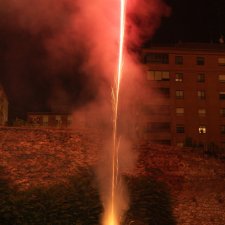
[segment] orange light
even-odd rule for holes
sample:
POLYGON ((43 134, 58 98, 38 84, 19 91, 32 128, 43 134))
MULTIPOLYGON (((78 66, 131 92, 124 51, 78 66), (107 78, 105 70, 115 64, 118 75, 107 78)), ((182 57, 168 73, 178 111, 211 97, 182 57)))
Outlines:
POLYGON ((112 171, 111 190, 110 203, 108 207, 110 209, 108 214, 108 216, 106 212, 104 223, 104 225, 119 225, 118 220, 117 210, 116 194, 118 175, 118 156, 119 144, 117 131, 118 113, 119 97, 121 78, 122 78, 124 51, 124 45, 125 23, 125 17, 126 11, 125 13, 126 5, 126 0, 120 0, 120 26, 119 47, 118 61, 117 74, 116 72, 114 87, 112 91, 113 113, 113 137, 112 158, 112 171))

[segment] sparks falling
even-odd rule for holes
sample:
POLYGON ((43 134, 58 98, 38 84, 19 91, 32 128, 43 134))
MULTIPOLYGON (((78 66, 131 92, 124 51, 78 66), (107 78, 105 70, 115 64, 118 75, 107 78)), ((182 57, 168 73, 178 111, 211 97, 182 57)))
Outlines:
POLYGON ((118 61, 117 72, 115 78, 114 89, 113 87, 112 94, 113 116, 113 137, 112 158, 112 171, 111 192, 111 196, 109 210, 107 217, 105 221, 105 225, 118 225, 119 223, 116 200, 118 177, 118 159, 119 141, 117 128, 118 118, 118 114, 120 86, 123 70, 124 46, 125 24, 126 0, 120 0, 120 26, 119 47, 118 61))

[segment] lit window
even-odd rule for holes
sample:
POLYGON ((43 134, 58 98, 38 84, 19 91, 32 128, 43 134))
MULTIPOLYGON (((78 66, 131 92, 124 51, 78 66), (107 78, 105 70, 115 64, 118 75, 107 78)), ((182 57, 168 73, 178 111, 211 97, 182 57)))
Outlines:
POLYGON ((196 60, 196 64, 199 65, 204 65, 205 64, 205 60, 204 57, 197 57, 196 60))
POLYGON ((61 116, 57 115, 58 116, 55 116, 56 121, 59 121, 57 122, 61 121, 61 116))
POLYGON ((225 66, 225 58, 221 58, 223 57, 219 58, 218 59, 218 65, 223 66, 225 66))
POLYGON ((176 114, 179 115, 183 115, 184 113, 184 108, 176 108, 176 114))
POLYGON ((205 116, 206 114, 206 109, 198 109, 198 115, 201 116, 205 116))
POLYGON ((180 65, 184 64, 183 63, 183 56, 175 56, 175 64, 180 65))
POLYGON ((183 74, 181 73, 176 73, 175 77, 176 75, 175 80, 177 82, 182 82, 183 80, 183 74))
POLYGON ((223 91, 219 92, 219 99, 224 100, 225 100, 225 92, 221 92, 223 91))
POLYGON ((177 142, 176 146, 177 145, 179 147, 184 147, 184 143, 182 142, 177 142))
POLYGON ((161 71, 155 71, 155 80, 160 81, 158 80, 162 80, 162 75, 161 71))
POLYGON ((46 114, 44 117, 43 115, 43 125, 48 125, 49 118, 46 114))
POLYGON ((156 81, 169 81, 170 79, 170 75, 168 71, 147 71, 147 80, 156 81))
POLYGON ((49 119, 48 116, 43 116, 43 122, 48 122, 49 119))
POLYGON ((225 108, 221 108, 220 111, 220 115, 223 117, 225 117, 225 108))
POLYGON ((183 99, 184 97, 184 91, 182 90, 177 90, 176 93, 176 98, 179 99, 183 99))
POLYGON ((177 125, 176 126, 176 133, 184 133, 185 131, 184 125, 179 125, 181 124, 177 125))
POLYGON ((197 75, 197 81, 200 82, 205 82, 205 74, 201 73, 197 75))
POLYGON ((147 71, 147 80, 154 80, 154 71, 147 71))
POLYGON ((205 91, 197 91, 198 99, 205 99, 206 97, 205 91))
POLYGON ((67 118, 67 125, 71 125, 72 123, 72 116, 70 114, 67 118))
POLYGON ((223 74, 219 75, 219 81, 221 82, 225 82, 225 75, 221 75, 223 74))
POLYGON ((221 128, 221 134, 225 134, 225 125, 222 125, 221 128))
POLYGON ((200 125, 202 126, 199 126, 198 130, 199 134, 205 134, 206 132, 206 126, 204 125, 200 125))

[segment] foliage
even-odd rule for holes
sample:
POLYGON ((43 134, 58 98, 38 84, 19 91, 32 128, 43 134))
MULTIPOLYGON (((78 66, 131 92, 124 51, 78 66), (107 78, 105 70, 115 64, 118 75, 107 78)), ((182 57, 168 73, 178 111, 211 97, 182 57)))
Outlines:
POLYGON ((0 181, 5 185, 1 185, 0 210, 0 217, 1 225, 50 225, 62 225, 85 224, 83 225, 99 224, 100 217, 102 209, 95 183, 93 180, 93 174, 88 170, 82 171, 82 175, 71 177, 69 184, 59 185, 52 187, 48 189, 38 188, 26 191, 18 191, 10 189, 4 181, 0 181))
POLYGON ((172 213, 171 198, 168 191, 166 187, 163 183, 156 181, 151 178, 147 176, 143 176, 137 178, 131 177, 127 177, 128 189, 131 193, 130 200, 130 208, 127 214, 126 219, 127 222, 124 224, 128 224, 129 221, 133 221, 133 225, 175 225, 176 223, 172 213))
MULTIPOLYGON (((101 205, 94 174, 90 168, 85 169, 81 168, 77 176, 71 177, 68 184, 63 184, 47 188, 38 188, 25 191, 21 191, 10 188, 7 181, 3 179, 0 180, 0 217, 1 225, 79 225, 91 225, 100 224, 100 218, 103 210, 101 205)), ((148 177, 141 177, 137 178, 131 177, 125 177, 130 193, 131 203, 125 219, 127 225, 132 220, 134 225, 144 224, 161 225, 174 225, 175 223, 172 213, 170 198, 169 194, 164 185, 151 179, 148 177)))

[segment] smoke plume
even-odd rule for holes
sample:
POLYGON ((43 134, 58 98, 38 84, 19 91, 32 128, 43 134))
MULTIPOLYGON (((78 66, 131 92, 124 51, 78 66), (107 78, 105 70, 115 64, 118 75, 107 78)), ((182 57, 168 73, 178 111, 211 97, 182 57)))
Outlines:
MULTIPOLYGON (((104 150, 101 154, 103 158, 98 170, 98 174, 103 205, 107 206, 110 187, 110 181, 106 179, 110 178, 109 163, 111 156, 111 132, 112 128, 111 121, 112 116, 111 103, 111 90, 114 85, 114 78, 117 70, 120 23, 120 0, 114 0, 56 0, 1 0, 0 4, 1 28, 18 35, 22 43, 18 43, 10 34, 4 39, 7 43, 6 53, 19 70, 26 71, 24 76, 22 72, 18 73, 16 69, 12 71, 6 69, 7 73, 11 75, 13 82, 17 76, 22 76, 32 81, 40 79, 39 84, 47 80, 54 92, 52 95, 56 102, 73 102, 76 109, 74 114, 76 118, 87 126, 92 127, 102 132, 102 138, 106 140, 104 150), (17 43, 18 52, 8 43, 9 37, 13 38, 13 43, 17 43), (66 92, 70 89, 74 95, 74 99, 66 92), (26 44, 24 38, 34 42, 26 44)), ((143 76, 143 72, 135 54, 136 50, 140 48, 142 43, 151 37, 159 26, 161 18, 169 15, 169 10, 162 0, 127 0, 125 46, 123 76, 121 85, 118 129, 120 137, 119 174, 130 173, 133 167, 135 155, 130 151, 131 145, 130 139, 134 138, 132 111, 137 94, 141 90, 139 85, 143 76)), ((126 189, 121 183, 121 189, 117 197, 119 204, 117 205, 119 214, 126 210, 128 199, 125 193, 126 189)))

